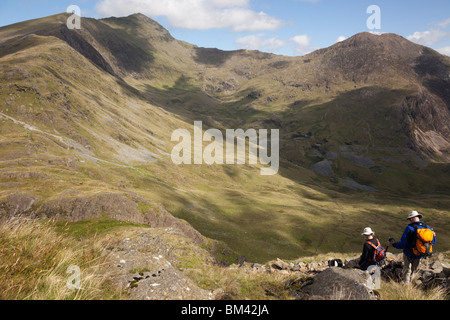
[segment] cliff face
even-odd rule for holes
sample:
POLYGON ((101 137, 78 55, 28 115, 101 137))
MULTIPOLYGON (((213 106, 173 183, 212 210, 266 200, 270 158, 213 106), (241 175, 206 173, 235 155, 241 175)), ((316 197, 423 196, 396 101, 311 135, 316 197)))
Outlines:
POLYGON ((421 154, 425 155, 429 159, 445 162, 449 162, 449 153, 450 143, 448 139, 450 132, 450 112, 448 107, 442 98, 434 96, 428 92, 424 91, 416 95, 406 97, 401 107, 403 118, 404 130, 411 140, 411 145, 414 150, 421 154))

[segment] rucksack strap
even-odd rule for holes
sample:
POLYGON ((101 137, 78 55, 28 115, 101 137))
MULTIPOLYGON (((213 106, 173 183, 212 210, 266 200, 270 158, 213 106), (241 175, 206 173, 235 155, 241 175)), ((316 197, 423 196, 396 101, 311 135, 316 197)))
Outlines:
POLYGON ((377 243, 377 246, 376 246, 369 240, 365 242, 367 243, 373 247, 375 249, 376 249, 381 245, 378 239, 376 239, 377 243))
POLYGON ((380 243, 378 239, 376 239, 377 243, 377 246, 376 246, 369 240, 366 241, 366 243, 367 243, 375 249, 374 254, 374 258, 368 258, 368 261, 373 261, 375 260, 375 256, 377 248, 380 247, 380 243))
POLYGON ((417 232, 417 230, 419 226, 425 228, 427 227, 424 222, 414 222, 416 223, 412 223, 411 225, 417 232))

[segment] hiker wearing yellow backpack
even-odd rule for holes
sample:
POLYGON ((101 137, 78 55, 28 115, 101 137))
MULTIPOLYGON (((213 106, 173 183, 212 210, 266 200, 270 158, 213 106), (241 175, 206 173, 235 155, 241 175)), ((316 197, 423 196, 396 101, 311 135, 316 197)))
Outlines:
POLYGON ((397 249, 403 249, 403 258, 404 262, 403 273, 403 279, 404 283, 409 284, 416 270, 418 269, 421 259, 430 257, 432 253, 432 247, 436 242, 436 234, 431 228, 421 221, 422 215, 416 211, 410 211, 407 218, 409 223, 404 232, 400 241, 396 242, 391 238, 387 244, 387 246, 391 246, 397 249))

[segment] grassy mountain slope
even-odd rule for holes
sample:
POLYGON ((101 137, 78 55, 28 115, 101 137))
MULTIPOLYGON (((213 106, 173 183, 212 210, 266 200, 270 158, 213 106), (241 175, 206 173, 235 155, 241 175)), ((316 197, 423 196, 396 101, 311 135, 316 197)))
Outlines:
POLYGON ((68 30, 65 25, 67 14, 63 14, 0 28, 0 212, 1 216, 22 213, 30 215, 68 217, 76 221, 96 214, 140 223, 163 224, 170 220, 164 214, 168 212, 187 221, 205 236, 223 241, 237 253, 252 261, 267 261, 277 257, 288 259, 326 252, 358 252, 361 245, 360 230, 370 224, 382 239, 399 234, 403 229, 405 211, 421 210, 440 236, 441 250, 448 250, 450 242, 445 233, 449 223, 448 119, 449 115, 448 87, 449 59, 397 36, 360 34, 346 41, 303 57, 286 57, 246 50, 227 52, 199 47, 176 40, 157 23, 142 15, 98 20, 82 18, 82 30, 68 30), (179 128, 192 130, 193 120, 203 120, 205 128, 279 128, 282 140, 280 153, 283 158, 279 175, 262 177, 257 166, 238 166, 174 165, 170 159, 172 131, 179 128), (308 169, 318 162, 332 169, 318 174, 308 169), (379 192, 361 191, 368 186, 379 192))

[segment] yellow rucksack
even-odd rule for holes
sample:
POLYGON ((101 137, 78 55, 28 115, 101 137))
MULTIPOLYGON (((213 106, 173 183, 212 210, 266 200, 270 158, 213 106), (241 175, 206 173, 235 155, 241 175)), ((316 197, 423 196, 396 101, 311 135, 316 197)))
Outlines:
POLYGON ((417 226, 413 226, 416 232, 415 242, 412 249, 413 253, 417 256, 424 257, 424 258, 431 257, 433 249, 432 247, 432 243, 434 238, 434 234, 433 231, 425 226, 422 228, 418 228, 417 226))

